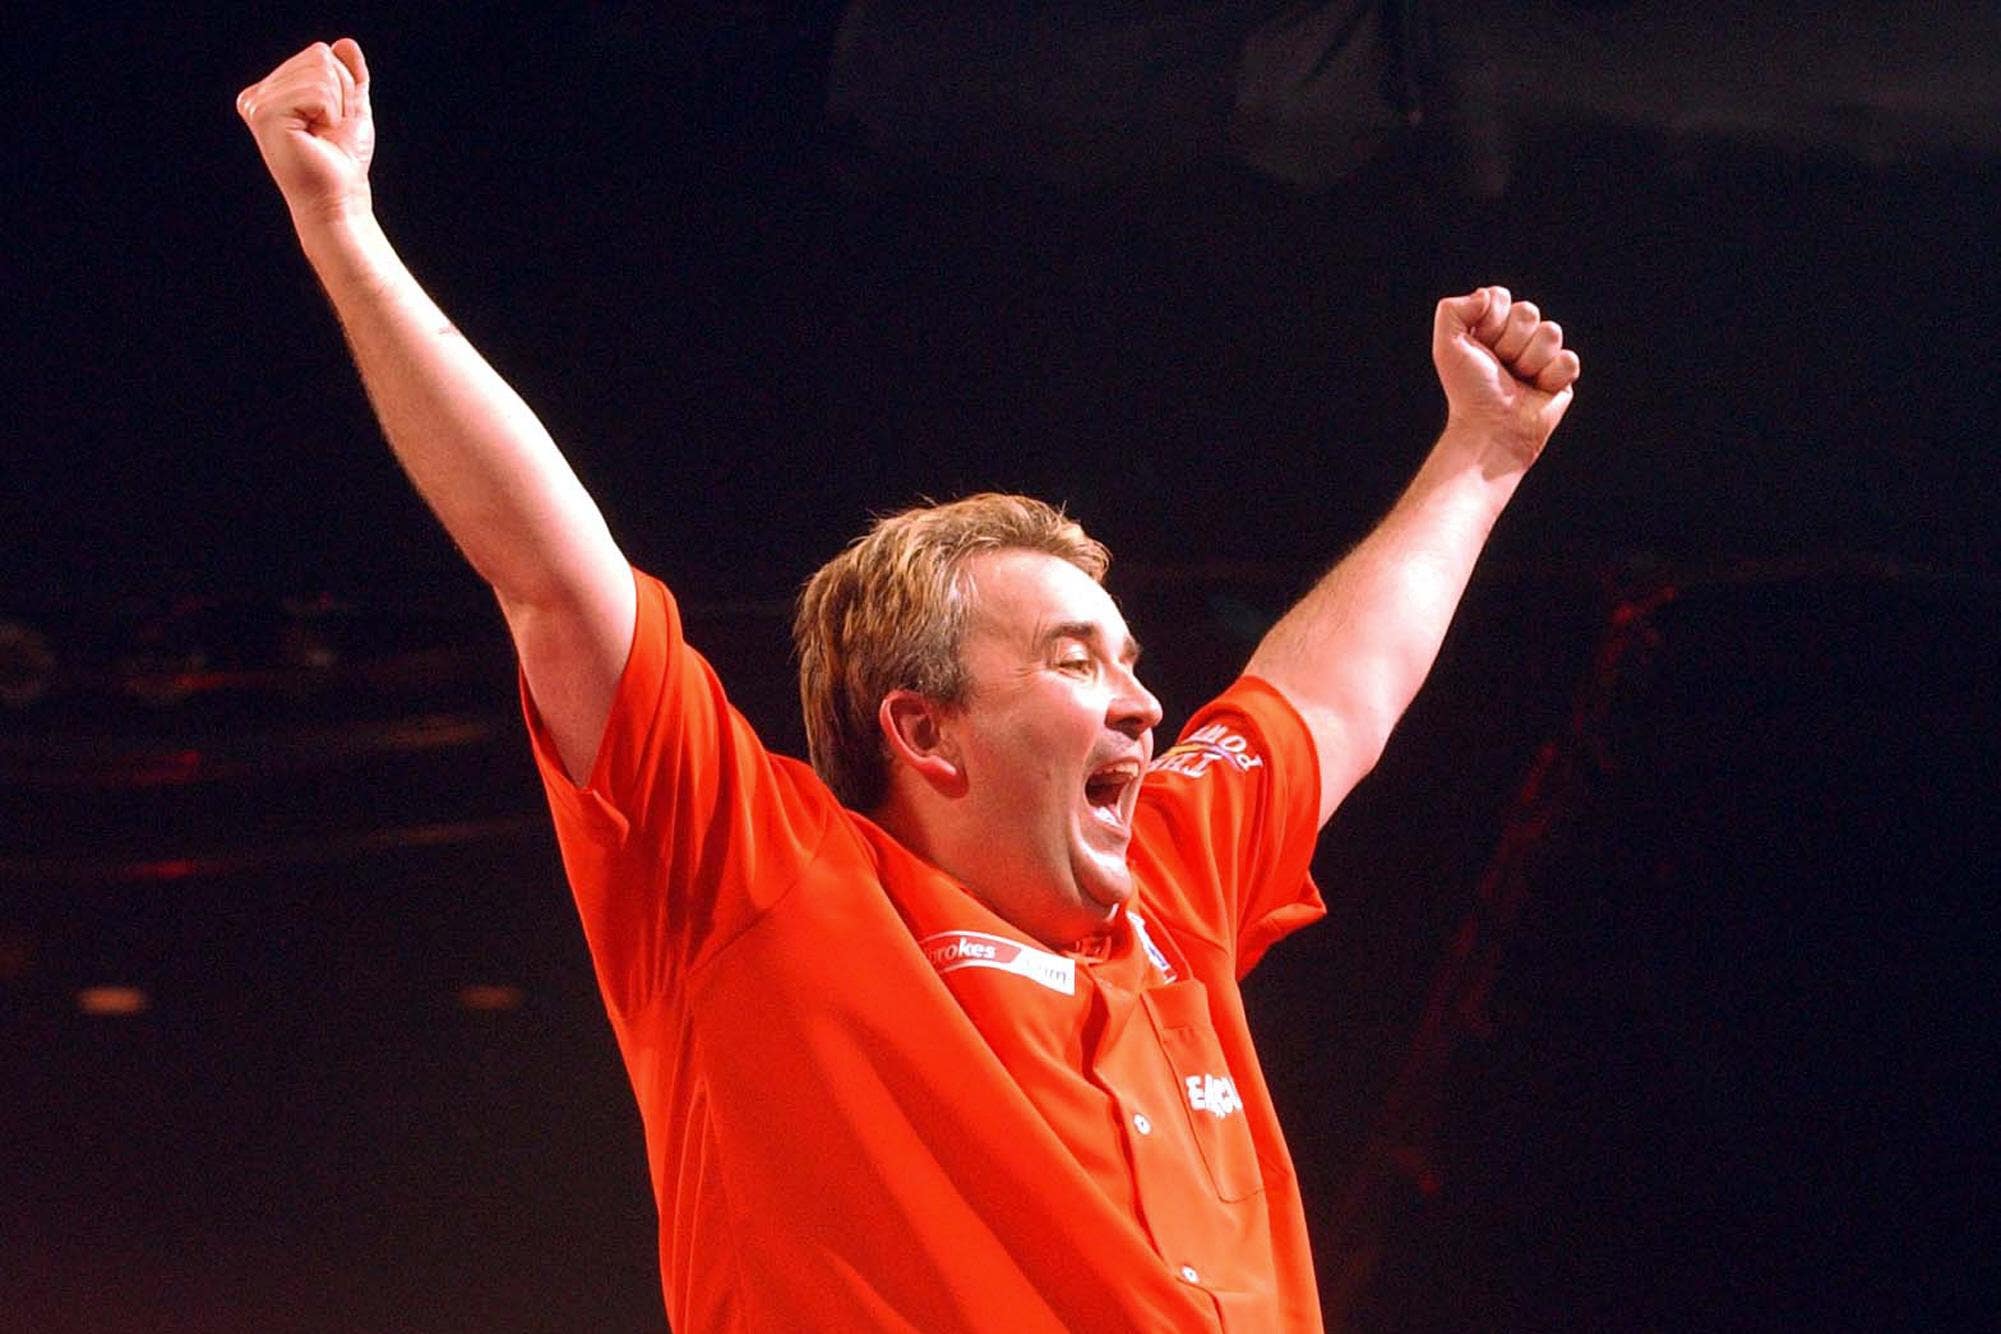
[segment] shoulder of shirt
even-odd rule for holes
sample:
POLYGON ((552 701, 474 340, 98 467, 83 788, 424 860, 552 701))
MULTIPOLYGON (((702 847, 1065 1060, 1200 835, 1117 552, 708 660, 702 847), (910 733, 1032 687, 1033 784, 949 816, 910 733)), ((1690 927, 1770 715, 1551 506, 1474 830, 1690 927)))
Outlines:
POLYGON ((1259 677, 1243 675, 1193 713, 1174 741, 1156 754, 1149 774, 1202 777, 1218 762, 1226 762, 1238 772, 1251 772, 1263 767, 1268 757, 1283 765, 1289 773, 1298 774, 1302 765, 1317 779, 1317 757, 1310 728, 1294 704, 1277 687, 1259 677))

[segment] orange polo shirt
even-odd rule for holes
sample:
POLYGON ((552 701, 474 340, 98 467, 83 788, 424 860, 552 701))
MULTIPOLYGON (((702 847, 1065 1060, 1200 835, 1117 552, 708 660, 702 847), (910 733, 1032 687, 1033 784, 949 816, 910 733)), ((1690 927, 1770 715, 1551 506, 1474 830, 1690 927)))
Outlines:
POLYGON ((1055 954, 996 916, 953 880, 837 801, 806 764, 766 751, 700 656, 685 645, 672 595, 638 573, 638 626, 601 749, 585 787, 571 784, 530 702, 529 727, 598 978, 640 1107, 661 1228, 661 1265, 668 1315, 676 1331, 1264 1331, 1320 1328, 1316 1289, 1295 1176, 1250 1039, 1237 984, 1270 943, 1325 912, 1307 869, 1317 831, 1317 769, 1306 727, 1272 687, 1246 677, 1197 715, 1144 780, 1131 852, 1137 894, 1104 935, 1055 954))

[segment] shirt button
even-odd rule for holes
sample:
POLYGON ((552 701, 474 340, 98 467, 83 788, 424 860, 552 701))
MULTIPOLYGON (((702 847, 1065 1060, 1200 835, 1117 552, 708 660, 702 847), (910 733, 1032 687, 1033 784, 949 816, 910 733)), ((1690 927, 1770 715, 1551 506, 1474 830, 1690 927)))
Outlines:
POLYGON ((1195 1284, 1201 1280, 1199 1274, 1192 1266, 1184 1265, 1179 1268, 1179 1275, 1186 1283, 1195 1284))
POLYGON ((1143 1113, 1135 1113, 1132 1118, 1132 1123, 1137 1133, 1143 1136, 1150 1135, 1152 1128, 1152 1124, 1149 1118, 1143 1113))

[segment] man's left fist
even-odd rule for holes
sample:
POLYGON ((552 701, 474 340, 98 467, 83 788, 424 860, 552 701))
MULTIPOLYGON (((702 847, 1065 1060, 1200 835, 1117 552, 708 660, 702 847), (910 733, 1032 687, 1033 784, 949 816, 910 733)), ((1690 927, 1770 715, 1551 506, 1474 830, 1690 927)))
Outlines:
POLYGON ((1563 346, 1563 333, 1557 322, 1543 319, 1535 303, 1514 300, 1506 287, 1492 286, 1439 302, 1434 318, 1433 358, 1448 401, 1448 426, 1480 431, 1519 455, 1523 465, 1533 462, 1569 406, 1581 368, 1577 354, 1563 346))

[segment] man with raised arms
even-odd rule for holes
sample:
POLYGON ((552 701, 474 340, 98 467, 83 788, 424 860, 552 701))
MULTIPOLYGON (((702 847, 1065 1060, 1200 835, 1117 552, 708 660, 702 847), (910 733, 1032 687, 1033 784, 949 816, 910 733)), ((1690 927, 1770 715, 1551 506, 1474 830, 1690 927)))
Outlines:
POLYGON ((534 415, 453 328, 402 265, 373 216, 367 175, 375 135, 363 52, 348 39, 299 52, 237 100, 347 338, 394 454, 499 602, 518 652, 529 730, 603 995, 643 1115, 668 1313, 676 1330, 1312 1330, 1321 1322, 1298 1188, 1247 1027, 1237 984, 1271 943, 1325 911, 1307 870, 1318 829, 1373 763, 1429 668, 1489 530, 1569 405, 1580 364, 1534 306, 1492 286, 1438 304, 1432 350, 1449 409, 1444 431, 1390 515, 1273 628, 1236 681, 1157 759, 1158 704, 1137 676, 1139 648, 1100 582, 1109 554, 1059 511, 1022 496, 982 495, 885 518, 811 578, 794 625, 813 766, 767 752, 691 647, 667 588, 628 565, 595 506, 534 415))

